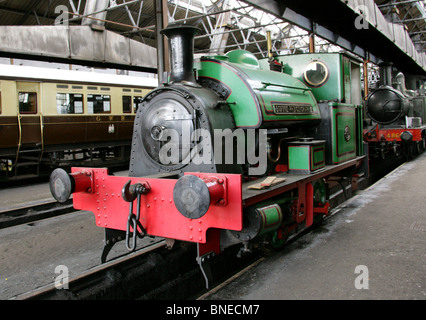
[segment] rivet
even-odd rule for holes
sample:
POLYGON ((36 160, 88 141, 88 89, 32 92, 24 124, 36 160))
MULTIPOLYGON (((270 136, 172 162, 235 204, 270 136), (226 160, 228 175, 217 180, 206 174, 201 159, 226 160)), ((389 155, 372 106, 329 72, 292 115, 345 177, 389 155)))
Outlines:
POLYGON ((191 241, 193 238, 192 234, 189 238, 191 241))

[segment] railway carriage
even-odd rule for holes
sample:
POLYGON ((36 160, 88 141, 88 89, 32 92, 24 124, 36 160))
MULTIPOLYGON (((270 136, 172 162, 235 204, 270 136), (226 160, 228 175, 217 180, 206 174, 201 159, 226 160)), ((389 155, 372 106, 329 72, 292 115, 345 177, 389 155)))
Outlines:
POLYGON ((106 159, 118 162, 128 161, 135 112, 146 94, 157 85, 157 79, 104 74, 97 74, 90 72, 74 71, 9 65, 0 65, 0 173, 2 177, 12 179, 37 176, 41 165, 56 167, 77 162, 82 163, 99 159, 106 159))

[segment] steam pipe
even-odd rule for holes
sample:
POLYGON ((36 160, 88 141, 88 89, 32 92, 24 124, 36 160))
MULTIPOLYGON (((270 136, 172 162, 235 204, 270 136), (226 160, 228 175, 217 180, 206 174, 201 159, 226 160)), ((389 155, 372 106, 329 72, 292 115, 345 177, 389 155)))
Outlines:
POLYGON ((266 34, 267 36, 267 45, 268 57, 270 60, 273 56, 272 51, 272 44, 271 35, 271 31, 268 30, 266 34))

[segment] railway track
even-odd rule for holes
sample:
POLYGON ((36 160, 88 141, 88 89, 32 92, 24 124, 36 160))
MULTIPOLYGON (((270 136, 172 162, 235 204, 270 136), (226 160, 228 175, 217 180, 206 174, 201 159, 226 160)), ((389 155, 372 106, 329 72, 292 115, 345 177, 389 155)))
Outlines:
MULTIPOLYGON (((48 285, 14 297, 13 300, 120 300, 161 300, 194 299, 206 291, 204 278, 195 260, 196 246, 192 244, 186 244, 170 250, 165 247, 165 240, 161 240, 133 253, 93 268, 74 278, 69 280, 66 287, 61 283, 48 285)), ((259 259, 259 253, 254 253, 241 258, 235 258, 239 248, 230 249, 215 259, 211 266, 215 271, 214 286, 218 285, 233 275, 259 259), (229 261, 233 262, 231 268, 229 261)))
POLYGON ((0 229, 19 225, 24 224, 32 223, 36 221, 48 218, 57 216, 75 211, 73 207, 72 199, 70 199, 64 203, 59 203, 55 200, 43 200, 24 204, 20 206, 16 206, 7 208, 0 208, 0 229))

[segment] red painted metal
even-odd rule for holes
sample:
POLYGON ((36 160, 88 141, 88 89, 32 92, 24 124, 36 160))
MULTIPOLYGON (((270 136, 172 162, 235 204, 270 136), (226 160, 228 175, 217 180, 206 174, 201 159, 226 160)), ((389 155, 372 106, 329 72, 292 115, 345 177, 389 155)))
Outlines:
POLYGON ((205 243, 198 243, 197 254, 198 256, 202 256, 211 252, 215 252, 216 254, 220 254, 221 250, 220 243, 220 231, 221 230, 212 228, 207 231, 207 235, 208 241, 205 243))
POLYGON ((93 172, 93 171, 89 169, 86 169, 83 171, 72 173, 69 175, 74 179, 75 183, 75 187, 74 192, 82 192, 86 191, 89 192, 93 192, 94 182, 92 178, 93 172))
POLYGON ((330 206, 329 202, 326 202, 323 207, 314 207, 314 209, 313 211, 315 215, 323 215, 328 216, 329 212, 330 206))
MULTIPOLYGON (((74 193, 73 200, 75 209, 92 211, 95 215, 97 226, 120 230, 126 230, 129 211, 129 203, 124 201, 121 194, 122 188, 127 181, 131 180, 131 184, 139 183, 148 184, 151 188, 150 192, 141 196, 141 206, 140 221, 149 235, 200 243, 206 243, 206 234, 208 229, 213 228, 235 230, 242 230, 242 192, 241 175, 231 174, 192 173, 204 180, 226 180, 227 187, 226 194, 227 204, 222 203, 212 204, 206 214, 199 219, 188 219, 178 212, 173 202, 173 189, 178 179, 166 179, 110 176, 107 169, 87 168, 72 168, 72 174, 92 170, 93 193, 85 192, 74 193)), ((78 184, 83 183, 82 180, 77 180, 78 184)), ((133 206, 136 208, 136 199, 133 206)), ((79 185, 78 190, 81 190, 79 185)))
POLYGON ((400 142, 402 141, 400 137, 402 133, 408 131, 412 133, 413 137, 412 141, 422 141, 422 131, 426 130, 426 127, 423 127, 411 129, 407 129, 403 128, 399 129, 396 128, 392 129, 381 129, 377 127, 373 130, 364 130, 364 140, 368 142, 375 142, 388 141, 392 142, 395 141, 400 142))
POLYGON ((305 222, 307 227, 311 226, 313 223, 313 217, 314 209, 313 202, 314 198, 313 193, 313 188, 312 183, 307 183, 306 186, 306 220, 305 222))
POLYGON ((226 176, 218 177, 213 176, 203 177, 206 176, 202 174, 192 173, 192 175, 194 175, 202 179, 206 184, 208 188, 210 195, 210 200, 211 204, 214 204, 225 205, 228 203, 227 198, 227 180, 226 176))

